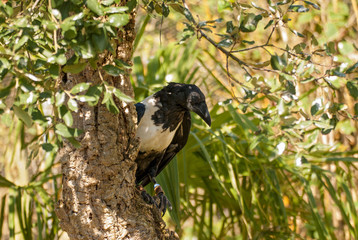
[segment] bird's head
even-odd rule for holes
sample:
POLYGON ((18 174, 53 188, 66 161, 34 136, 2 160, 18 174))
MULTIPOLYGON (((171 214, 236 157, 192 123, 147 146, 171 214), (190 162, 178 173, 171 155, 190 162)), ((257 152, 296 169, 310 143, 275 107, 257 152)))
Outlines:
POLYGON ((191 84, 170 83, 168 87, 173 88, 175 88, 174 92, 176 92, 179 106, 180 105, 186 109, 190 111, 194 112, 200 116, 210 127, 211 125, 211 119, 205 100, 205 96, 197 86, 192 84, 191 84))

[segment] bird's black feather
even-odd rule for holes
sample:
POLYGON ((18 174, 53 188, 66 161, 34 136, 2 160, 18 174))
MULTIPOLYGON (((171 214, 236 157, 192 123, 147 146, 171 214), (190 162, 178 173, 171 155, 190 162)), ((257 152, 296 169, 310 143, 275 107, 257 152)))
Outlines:
POLYGON ((136 103, 135 105, 137 113, 137 123, 139 123, 143 116, 145 111, 145 105, 141 103, 136 103))

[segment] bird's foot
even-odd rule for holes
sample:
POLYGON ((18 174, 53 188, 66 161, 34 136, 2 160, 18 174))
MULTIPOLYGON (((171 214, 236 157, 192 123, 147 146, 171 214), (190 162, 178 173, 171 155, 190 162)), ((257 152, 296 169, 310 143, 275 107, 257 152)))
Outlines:
POLYGON ((171 210, 172 210, 172 205, 168 199, 165 195, 164 192, 159 184, 155 184, 154 187, 155 194, 159 199, 159 206, 157 206, 162 213, 162 216, 164 216, 166 211, 167 207, 171 210))
POLYGON ((158 207, 155 201, 151 195, 146 192, 142 185, 138 185, 140 186, 137 186, 138 191, 139 190, 142 197, 145 202, 149 204, 154 204, 158 207))

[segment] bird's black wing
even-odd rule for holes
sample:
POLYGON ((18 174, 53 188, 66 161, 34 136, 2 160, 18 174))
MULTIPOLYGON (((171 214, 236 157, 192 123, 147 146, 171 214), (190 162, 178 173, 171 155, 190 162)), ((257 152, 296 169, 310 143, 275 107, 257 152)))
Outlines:
POLYGON ((138 125, 140 121, 144 114, 145 110, 145 106, 144 104, 139 102, 140 103, 136 103, 135 105, 137 113, 137 123, 138 125))
MULTIPOLYGON (((180 150, 184 147, 187 142, 189 136, 191 125, 191 116, 189 111, 186 111, 183 118, 182 122, 178 128, 171 143, 166 150, 158 166, 158 169, 156 175, 157 175, 164 169, 180 150)), ((147 185, 150 181, 149 178, 145 178, 142 183, 143 186, 147 185)))

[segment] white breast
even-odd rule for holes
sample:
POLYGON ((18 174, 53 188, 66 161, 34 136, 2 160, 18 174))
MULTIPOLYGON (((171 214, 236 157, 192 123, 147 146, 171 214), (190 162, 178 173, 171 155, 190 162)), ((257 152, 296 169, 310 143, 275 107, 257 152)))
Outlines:
POLYGON ((159 109, 156 105, 156 99, 151 96, 142 101, 146 107, 145 112, 138 126, 136 135, 140 140, 140 145, 139 149, 143 152, 154 150, 160 152, 167 148, 172 141, 173 138, 178 127, 174 130, 171 133, 168 127, 164 132, 161 125, 156 126, 151 118, 151 116, 159 109))

